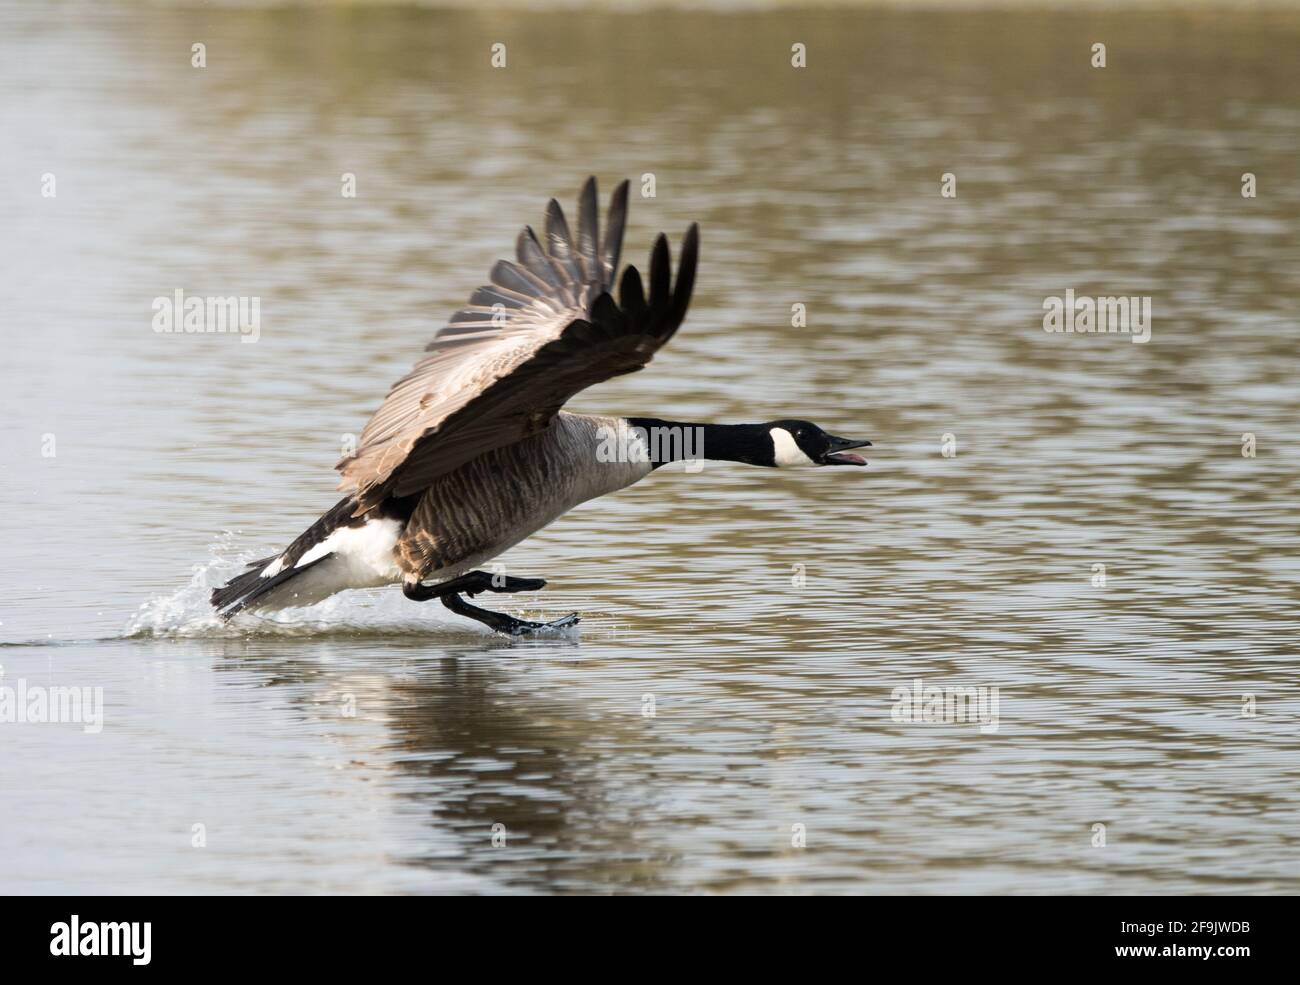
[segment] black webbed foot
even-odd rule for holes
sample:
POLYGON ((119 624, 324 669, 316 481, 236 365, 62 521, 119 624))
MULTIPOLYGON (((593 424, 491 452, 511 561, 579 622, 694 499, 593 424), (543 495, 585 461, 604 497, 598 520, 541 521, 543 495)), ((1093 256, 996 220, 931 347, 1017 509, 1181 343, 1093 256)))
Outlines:
POLYGON ((580 621, 577 612, 551 622, 537 622, 519 619, 509 615, 484 609, 465 601, 456 594, 452 593, 441 596, 442 603, 451 611, 483 623, 492 630, 512 636, 521 636, 535 633, 541 630, 559 630, 575 625, 580 621))
POLYGON ((547 584, 543 578, 520 578, 496 574, 485 571, 473 571, 448 581, 433 585, 417 584, 404 584, 403 591, 406 597, 414 601, 427 601, 455 594, 464 594, 472 597, 483 592, 515 593, 541 590, 547 584))
POLYGON ((507 593, 538 591, 545 587, 546 580, 538 578, 518 578, 506 576, 493 576, 498 579, 486 589, 489 591, 507 593))

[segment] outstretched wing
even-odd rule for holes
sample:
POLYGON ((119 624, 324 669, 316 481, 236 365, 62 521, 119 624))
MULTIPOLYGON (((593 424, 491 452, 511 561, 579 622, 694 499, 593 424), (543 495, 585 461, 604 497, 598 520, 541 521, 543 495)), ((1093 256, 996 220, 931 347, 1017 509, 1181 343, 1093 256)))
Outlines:
POLYGON ((478 289, 426 348, 430 353, 395 385, 363 431, 357 451, 335 466, 344 474, 338 488, 354 495, 360 514, 390 495, 404 496, 424 489, 437 477, 494 448, 514 443, 545 428, 568 399, 590 385, 642 368, 681 325, 690 299, 698 256, 698 227, 693 224, 687 233, 674 286, 667 238, 660 234, 651 253, 649 296, 645 295, 640 274, 630 264, 622 273, 617 304, 610 294, 617 270, 627 209, 628 183, 623 181, 612 196, 604 238, 599 235, 595 178, 588 178, 580 195, 576 242, 555 199, 547 206, 543 238, 527 226, 518 237, 515 262, 499 261, 490 273, 492 283, 478 289))

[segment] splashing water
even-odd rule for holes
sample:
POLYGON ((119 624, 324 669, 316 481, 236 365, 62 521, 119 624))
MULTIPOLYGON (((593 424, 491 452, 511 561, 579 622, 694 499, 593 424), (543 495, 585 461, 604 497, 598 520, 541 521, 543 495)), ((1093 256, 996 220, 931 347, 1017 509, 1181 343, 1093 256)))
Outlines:
MULTIPOLYGON (((141 604, 124 629, 125 638, 180 638, 213 637, 240 638, 252 635, 288 636, 347 635, 406 635, 414 633, 460 633, 480 637, 496 635, 473 621, 447 617, 440 605, 412 603, 394 588, 345 591, 310 606, 241 613, 230 621, 222 620, 208 601, 213 590, 247 569, 251 562, 267 553, 238 548, 235 533, 226 530, 210 544, 210 560, 192 565, 190 582, 170 594, 158 596, 141 604)), ((575 627, 538 634, 534 638, 576 638, 579 630, 575 627)), ((553 618, 539 613, 541 619, 553 618)))
POLYGON ((226 530, 209 545, 212 555, 207 561, 193 565, 190 582, 170 594, 158 596, 142 604, 127 624, 124 634, 129 638, 152 637, 244 637, 250 634, 300 636, 328 633, 404 633, 455 630, 483 636, 487 631, 472 624, 433 616, 440 608, 414 605, 393 589, 380 589, 343 592, 313 605, 262 612, 243 613, 229 621, 222 620, 213 609, 209 600, 212 591, 248 568, 250 562, 266 553, 237 548, 235 533, 226 530))

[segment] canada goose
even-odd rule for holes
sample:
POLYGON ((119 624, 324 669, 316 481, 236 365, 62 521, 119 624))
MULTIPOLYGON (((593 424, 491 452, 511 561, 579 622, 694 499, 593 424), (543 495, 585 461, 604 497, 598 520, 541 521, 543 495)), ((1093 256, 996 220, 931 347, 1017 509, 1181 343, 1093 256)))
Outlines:
POLYGON ((270 609, 310 604, 342 590, 402 583, 404 595, 415 601, 438 599, 449 609, 513 636, 577 623, 577 613, 550 623, 530 622, 470 605, 461 595, 540 590, 544 580, 490 574, 480 566, 584 501, 630 486, 670 460, 709 458, 772 467, 866 465, 852 450, 871 442, 839 438, 802 419, 731 425, 578 415, 560 410, 568 399, 597 382, 641 369, 675 332, 685 316, 697 267, 698 225, 686 231, 676 284, 672 285, 667 237, 658 236, 651 256, 648 299, 636 268, 623 269, 617 304, 610 294, 617 272, 627 209, 628 181, 621 182, 611 199, 605 236, 599 237, 595 178, 587 179, 579 199, 576 241, 556 200, 549 201, 542 238, 526 226, 517 239, 517 262, 499 261, 490 272, 492 284, 479 288, 426 347, 429 354, 395 384, 362 433, 357 450, 337 463, 345 496, 280 554, 258 560, 210 597, 223 619, 249 608, 270 609))

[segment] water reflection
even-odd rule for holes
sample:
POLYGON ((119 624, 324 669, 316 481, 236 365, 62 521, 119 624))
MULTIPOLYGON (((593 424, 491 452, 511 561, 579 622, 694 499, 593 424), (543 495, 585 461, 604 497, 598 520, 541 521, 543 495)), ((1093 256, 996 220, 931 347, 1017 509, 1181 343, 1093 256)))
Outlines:
MULTIPOLYGON (((256 641, 229 644, 215 667, 240 678, 241 684, 276 688, 289 699, 281 714, 303 730, 338 741, 349 768, 372 773, 392 794, 389 809, 409 822, 387 847, 391 863, 430 873, 427 877, 407 875, 407 888, 444 888, 447 878, 478 877, 480 888, 580 890, 589 887, 589 857, 595 852, 607 861, 605 878, 628 888, 660 888, 658 870, 665 862, 641 834, 636 797, 612 800, 604 788, 610 782, 590 741, 591 722, 579 699, 532 693, 520 678, 530 676, 527 659, 576 665, 580 656, 570 644, 516 645, 489 636, 473 647, 444 648, 387 639, 380 650, 306 640, 269 648, 256 641)), ((647 731, 635 716, 601 724, 602 739, 622 746, 644 741, 647 731)))

